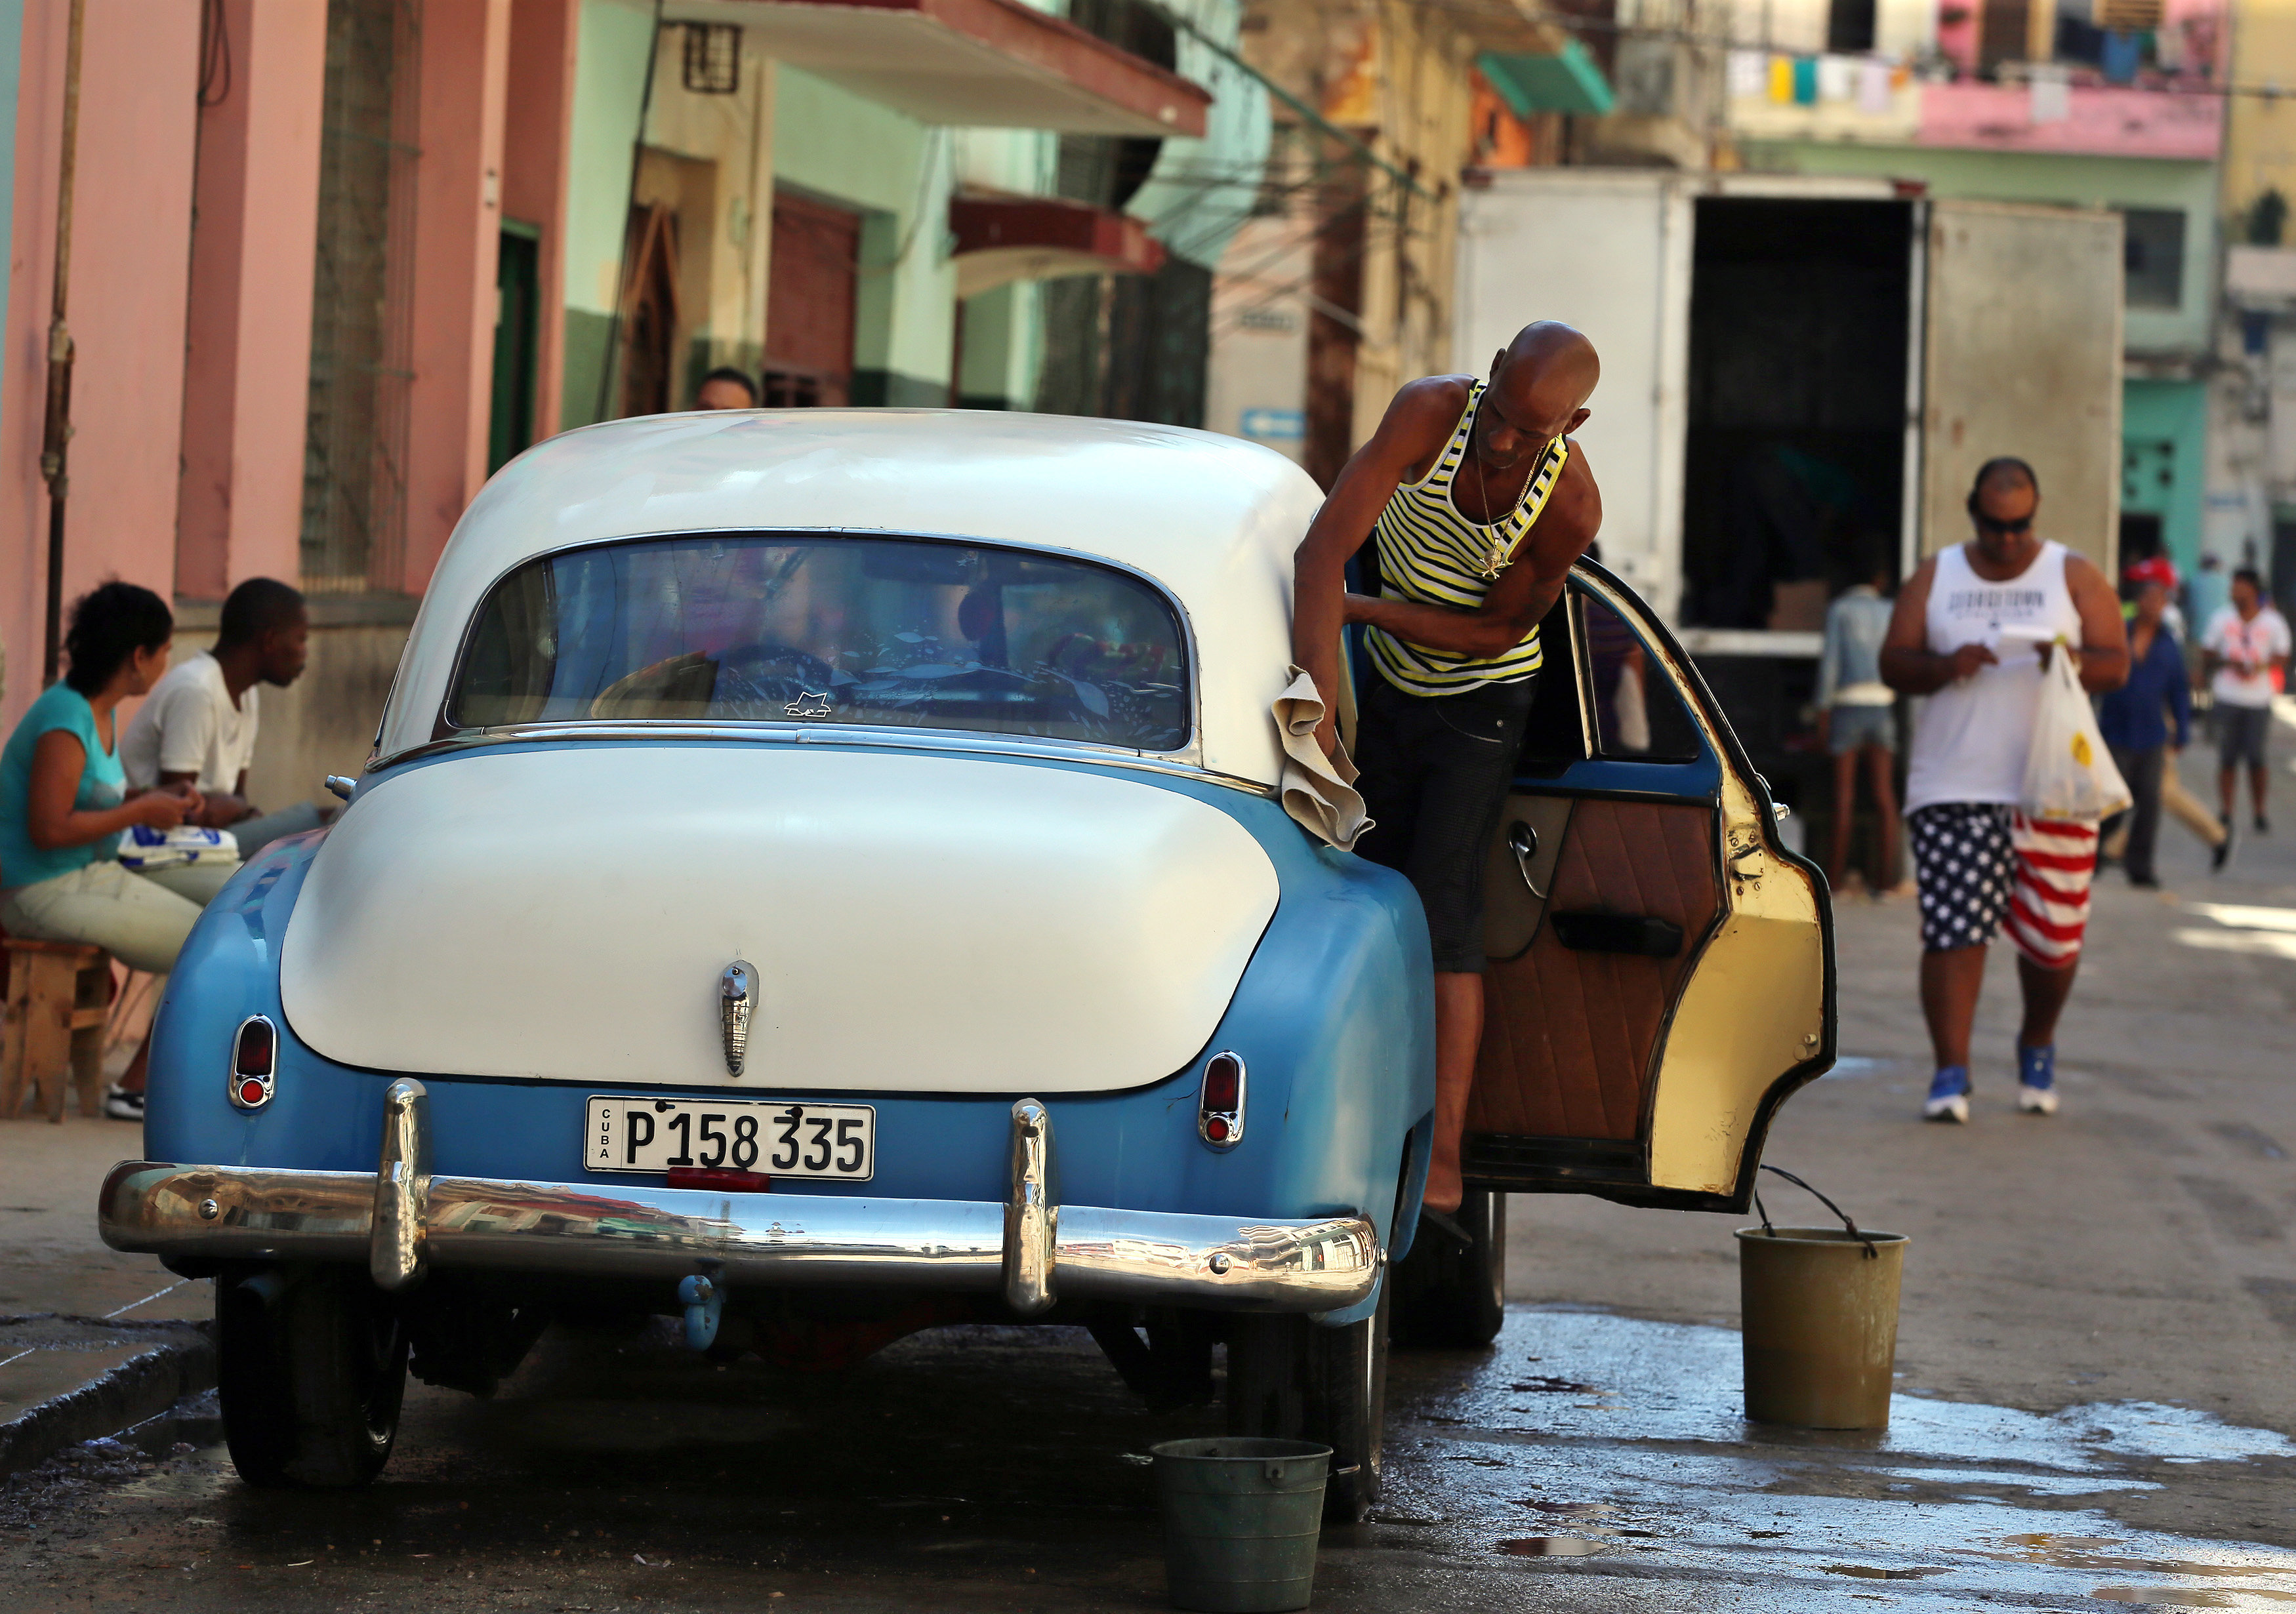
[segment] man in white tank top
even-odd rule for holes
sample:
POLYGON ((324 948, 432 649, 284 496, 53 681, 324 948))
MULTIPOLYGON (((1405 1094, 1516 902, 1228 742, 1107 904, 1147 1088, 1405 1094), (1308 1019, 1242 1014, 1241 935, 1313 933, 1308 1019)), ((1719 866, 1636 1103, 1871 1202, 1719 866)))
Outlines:
POLYGON ((2098 693, 2120 687, 2129 673, 2125 627, 2112 586, 2097 566, 2033 531, 2040 492, 2031 468, 2018 459, 1996 459, 1980 469, 1968 501, 1976 537, 1923 562, 1901 591, 1879 661, 1883 680, 1903 694, 1929 696, 1911 747, 1906 807, 1920 890, 1923 946, 1920 991, 1937 1064, 1924 1117, 1945 1123, 1967 1121, 1971 1032, 1992 934, 2005 927, 2016 948, 2024 1012, 2017 1045, 2021 1112, 2054 1114, 2054 1028, 2074 983, 2098 840, 2095 823, 2032 820, 2019 807, 2047 656, 2074 653, 2084 688, 2098 693))

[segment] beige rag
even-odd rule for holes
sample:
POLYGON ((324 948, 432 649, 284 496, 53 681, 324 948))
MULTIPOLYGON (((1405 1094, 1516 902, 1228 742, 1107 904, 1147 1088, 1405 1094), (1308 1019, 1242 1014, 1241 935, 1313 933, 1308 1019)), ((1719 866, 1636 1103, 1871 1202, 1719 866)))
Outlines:
POLYGON ((1311 834, 1339 849, 1349 850, 1374 822, 1366 816, 1363 797, 1353 786, 1359 774, 1342 742, 1335 741, 1335 753, 1327 758, 1315 735, 1325 712, 1325 704, 1310 675, 1295 666, 1289 668, 1289 683, 1272 706, 1286 758, 1282 774, 1280 797, 1284 811, 1311 834))

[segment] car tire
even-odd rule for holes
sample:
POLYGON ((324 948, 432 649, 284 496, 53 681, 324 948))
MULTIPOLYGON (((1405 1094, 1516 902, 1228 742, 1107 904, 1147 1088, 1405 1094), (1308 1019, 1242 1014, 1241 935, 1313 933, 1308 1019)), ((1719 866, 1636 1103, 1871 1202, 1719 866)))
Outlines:
POLYGON ((217 1389, 228 1450, 242 1479, 259 1487, 351 1488, 372 1483, 390 1459, 398 1425, 408 1353, 407 1333, 396 1309, 359 1269, 327 1268, 296 1274, 270 1271, 217 1285, 217 1389))
POLYGON ((1463 1348, 1486 1347, 1496 1337, 1504 1320, 1506 1195, 1496 1191, 1469 1191, 1453 1219, 1473 1241, 1466 1246, 1434 1223, 1423 1220, 1409 1252, 1396 1271, 1395 1343, 1406 1347, 1463 1348))
POLYGON ((1318 1325, 1305 1316, 1241 1316, 1234 1320, 1229 1335, 1226 1395, 1228 1430, 1233 1435, 1311 1440, 1332 1447, 1332 1470, 1325 1494, 1324 1518, 1329 1523, 1359 1523, 1380 1497, 1383 1478, 1383 1438, 1390 1286, 1384 1283, 1373 1315, 1341 1328, 1318 1325))

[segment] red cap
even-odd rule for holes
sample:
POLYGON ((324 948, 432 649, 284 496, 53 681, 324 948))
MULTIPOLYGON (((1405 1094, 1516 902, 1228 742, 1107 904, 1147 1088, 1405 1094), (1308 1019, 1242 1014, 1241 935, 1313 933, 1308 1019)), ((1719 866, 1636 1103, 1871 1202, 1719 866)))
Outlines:
POLYGON ((2156 582, 2173 593, 2177 585, 2177 575, 2173 564, 2165 555, 2156 554, 2129 565, 2123 574, 2128 582, 2141 584, 2156 582))

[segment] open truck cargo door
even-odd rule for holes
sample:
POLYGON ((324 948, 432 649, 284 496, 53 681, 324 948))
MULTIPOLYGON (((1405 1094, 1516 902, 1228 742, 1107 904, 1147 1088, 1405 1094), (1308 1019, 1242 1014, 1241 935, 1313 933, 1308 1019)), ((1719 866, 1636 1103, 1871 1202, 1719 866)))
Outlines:
POLYGON ((1927 204, 1922 554, 1929 555, 1970 537, 1964 501, 1979 467, 1993 456, 2014 455, 2032 464, 2044 494, 2042 522, 2046 534, 2115 575, 2120 480, 2124 276, 2123 223, 2118 213, 1940 199, 1927 204))
POLYGON ((1816 868, 1783 845, 1769 797, 1689 659, 1639 599, 1603 568, 1582 561, 1542 629, 1546 660, 1513 784, 1489 849, 1486 875, 1486 1026, 1464 1142, 1465 1176, 1472 1189, 1587 1192, 1634 1204, 1701 1209, 1745 1208, 1771 1115, 1788 1094, 1831 1067, 1834 1055, 1834 963, 1830 902, 1816 868))
POLYGON ((1601 356, 1602 376, 1588 422, 1574 437, 1595 469, 1604 501, 1604 561, 1670 619, 1677 600, 1693 215, 1691 194, 1675 177, 1660 172, 1526 169, 1508 171, 1464 193, 1453 360, 1462 370, 1480 375, 1529 320, 1558 319, 1587 333, 1601 356))

